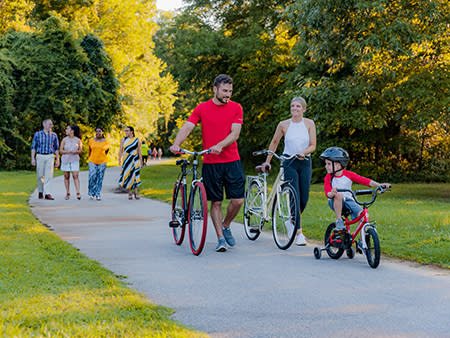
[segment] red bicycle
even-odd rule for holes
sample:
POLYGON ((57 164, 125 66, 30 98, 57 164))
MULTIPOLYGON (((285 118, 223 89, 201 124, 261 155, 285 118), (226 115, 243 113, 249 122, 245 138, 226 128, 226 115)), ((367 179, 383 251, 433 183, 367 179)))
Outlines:
POLYGON ((177 245, 181 245, 185 235, 186 225, 188 223, 190 244, 191 250, 194 255, 199 255, 202 251, 204 247, 206 239, 208 218, 207 215, 207 200, 205 188, 201 177, 198 177, 197 171, 199 164, 198 157, 206 153, 210 153, 210 149, 199 152, 194 152, 183 149, 179 149, 181 154, 189 154, 193 155, 192 166, 190 170, 187 169, 190 163, 187 159, 181 159, 176 161, 176 165, 181 166, 181 173, 174 185, 172 200, 172 205, 171 220, 168 224, 172 229, 174 240, 177 245), (192 172, 192 177, 191 188, 189 194, 189 199, 187 199, 187 177, 192 172))
POLYGON ((350 192, 356 202, 364 208, 359 216, 353 220, 349 219, 350 214, 349 210, 343 209, 343 213, 344 223, 346 227, 346 231, 342 232, 335 230, 336 225, 333 223, 328 226, 324 238, 325 248, 314 247, 314 255, 316 259, 321 259, 321 251, 326 251, 331 259, 339 259, 345 250, 347 254, 348 258, 352 259, 356 255, 352 245, 354 242, 357 253, 363 253, 366 257, 369 265, 373 268, 377 268, 380 262, 380 247, 378 235, 375 227, 376 222, 370 223, 368 209, 375 201, 378 193, 383 193, 391 190, 382 185, 374 189, 370 189, 353 191, 345 189, 338 189, 339 192, 350 192), (367 202, 361 202, 357 200, 356 195, 372 195, 372 199, 367 202), (350 225, 359 223, 353 233, 350 232, 350 225), (361 233, 360 238, 357 242, 355 237, 361 233))

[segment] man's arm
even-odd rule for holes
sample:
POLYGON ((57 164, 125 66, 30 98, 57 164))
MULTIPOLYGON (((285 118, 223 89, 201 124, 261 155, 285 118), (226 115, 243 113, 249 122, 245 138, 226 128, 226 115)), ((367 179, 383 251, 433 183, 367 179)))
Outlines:
POLYGON ((177 134, 176 138, 173 144, 170 148, 171 153, 176 153, 180 151, 180 146, 187 138, 196 125, 191 122, 187 121, 182 127, 177 134))
POLYGON ((33 149, 31 151, 31 163, 34 167, 36 164, 35 158, 36 152, 36 151, 37 150, 33 149))
POLYGON ((236 141, 239 137, 242 126, 242 124, 238 123, 233 123, 231 127, 231 131, 230 132, 226 138, 210 148, 212 152, 212 153, 219 154, 222 152, 222 149, 230 145, 236 141))

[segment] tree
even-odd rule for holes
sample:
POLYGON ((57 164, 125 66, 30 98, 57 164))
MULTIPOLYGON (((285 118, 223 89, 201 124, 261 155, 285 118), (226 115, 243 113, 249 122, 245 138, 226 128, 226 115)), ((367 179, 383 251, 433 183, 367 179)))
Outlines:
POLYGON ((167 70, 178 82, 179 86, 177 106, 179 114, 174 117, 182 121, 199 102, 211 97, 213 78, 220 73, 226 73, 233 77, 234 81, 233 99, 242 104, 244 111, 244 125, 240 139, 246 141, 239 144, 241 154, 246 158, 256 149, 266 147, 269 140, 257 136, 272 134, 279 119, 278 101, 284 92, 286 79, 282 76, 290 71, 294 66, 289 56, 290 50, 296 40, 286 28, 283 18, 285 6, 293 1, 254 1, 188 1, 191 5, 174 18, 167 17, 159 24, 163 27, 155 36, 156 47, 155 54, 168 64, 167 70))
POLYGON ((29 162, 29 148, 33 134, 41 125, 41 121, 46 118, 53 118, 56 132, 61 135, 68 124, 76 123, 94 127, 100 121, 117 121, 121 116, 120 103, 117 91, 118 84, 113 69, 98 40, 92 36, 87 36, 82 43, 75 36, 69 25, 62 20, 55 17, 51 17, 39 25, 35 32, 29 33, 11 31, 0 38, 0 55, 5 55, 6 65, 8 61, 10 66, 5 68, 2 84, 7 88, 0 94, 4 94, 0 100, 7 103, 10 96, 14 119, 10 129, 15 131, 14 137, 5 138, 6 145, 14 151, 3 155, 10 160, 15 159, 17 167, 25 167, 29 162))
POLYGON ((432 169, 424 158, 425 153, 419 150, 422 142, 411 135, 426 137, 424 130, 435 123, 448 123, 449 78, 448 71, 448 33, 449 5, 444 1, 380 1, 350 0, 337 3, 325 0, 305 0, 291 6, 288 11, 291 25, 300 35, 293 51, 298 65, 289 77, 292 92, 299 92, 308 98, 318 126, 318 142, 320 149, 333 145, 341 145, 352 153, 352 164, 366 174, 395 177, 399 173, 403 179, 407 176, 416 177, 421 170, 423 174, 432 169))

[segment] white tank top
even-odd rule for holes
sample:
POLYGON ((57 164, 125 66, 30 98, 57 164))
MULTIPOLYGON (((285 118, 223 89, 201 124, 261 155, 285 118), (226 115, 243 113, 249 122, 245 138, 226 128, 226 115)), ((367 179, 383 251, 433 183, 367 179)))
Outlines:
POLYGON ((283 154, 292 155, 303 152, 306 148, 307 149, 310 143, 310 139, 308 130, 305 125, 303 118, 302 121, 295 123, 291 120, 286 133, 284 141, 285 145, 284 149, 283 154))

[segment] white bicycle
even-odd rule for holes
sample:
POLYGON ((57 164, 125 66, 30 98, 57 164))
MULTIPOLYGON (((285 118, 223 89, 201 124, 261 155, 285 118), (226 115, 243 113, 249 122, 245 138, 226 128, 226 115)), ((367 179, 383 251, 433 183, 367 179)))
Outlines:
POLYGON ((293 242, 295 238, 297 230, 295 225, 301 222, 296 222, 297 218, 301 217, 299 210, 296 206, 298 205, 298 197, 296 191, 290 181, 285 180, 284 173, 283 163, 288 160, 301 157, 308 161, 308 158, 298 154, 290 156, 279 155, 272 151, 268 150, 263 150, 252 153, 255 156, 271 154, 280 161, 280 171, 268 196, 267 176, 269 175, 268 168, 263 172, 261 165, 255 168, 258 174, 257 176, 247 176, 246 180, 247 186, 244 208, 244 229, 247 236, 250 240, 256 240, 259 236, 265 223, 271 220, 272 224, 273 237, 276 244, 280 249, 285 250, 289 248, 293 242), (271 206, 271 217, 268 210, 271 206))

